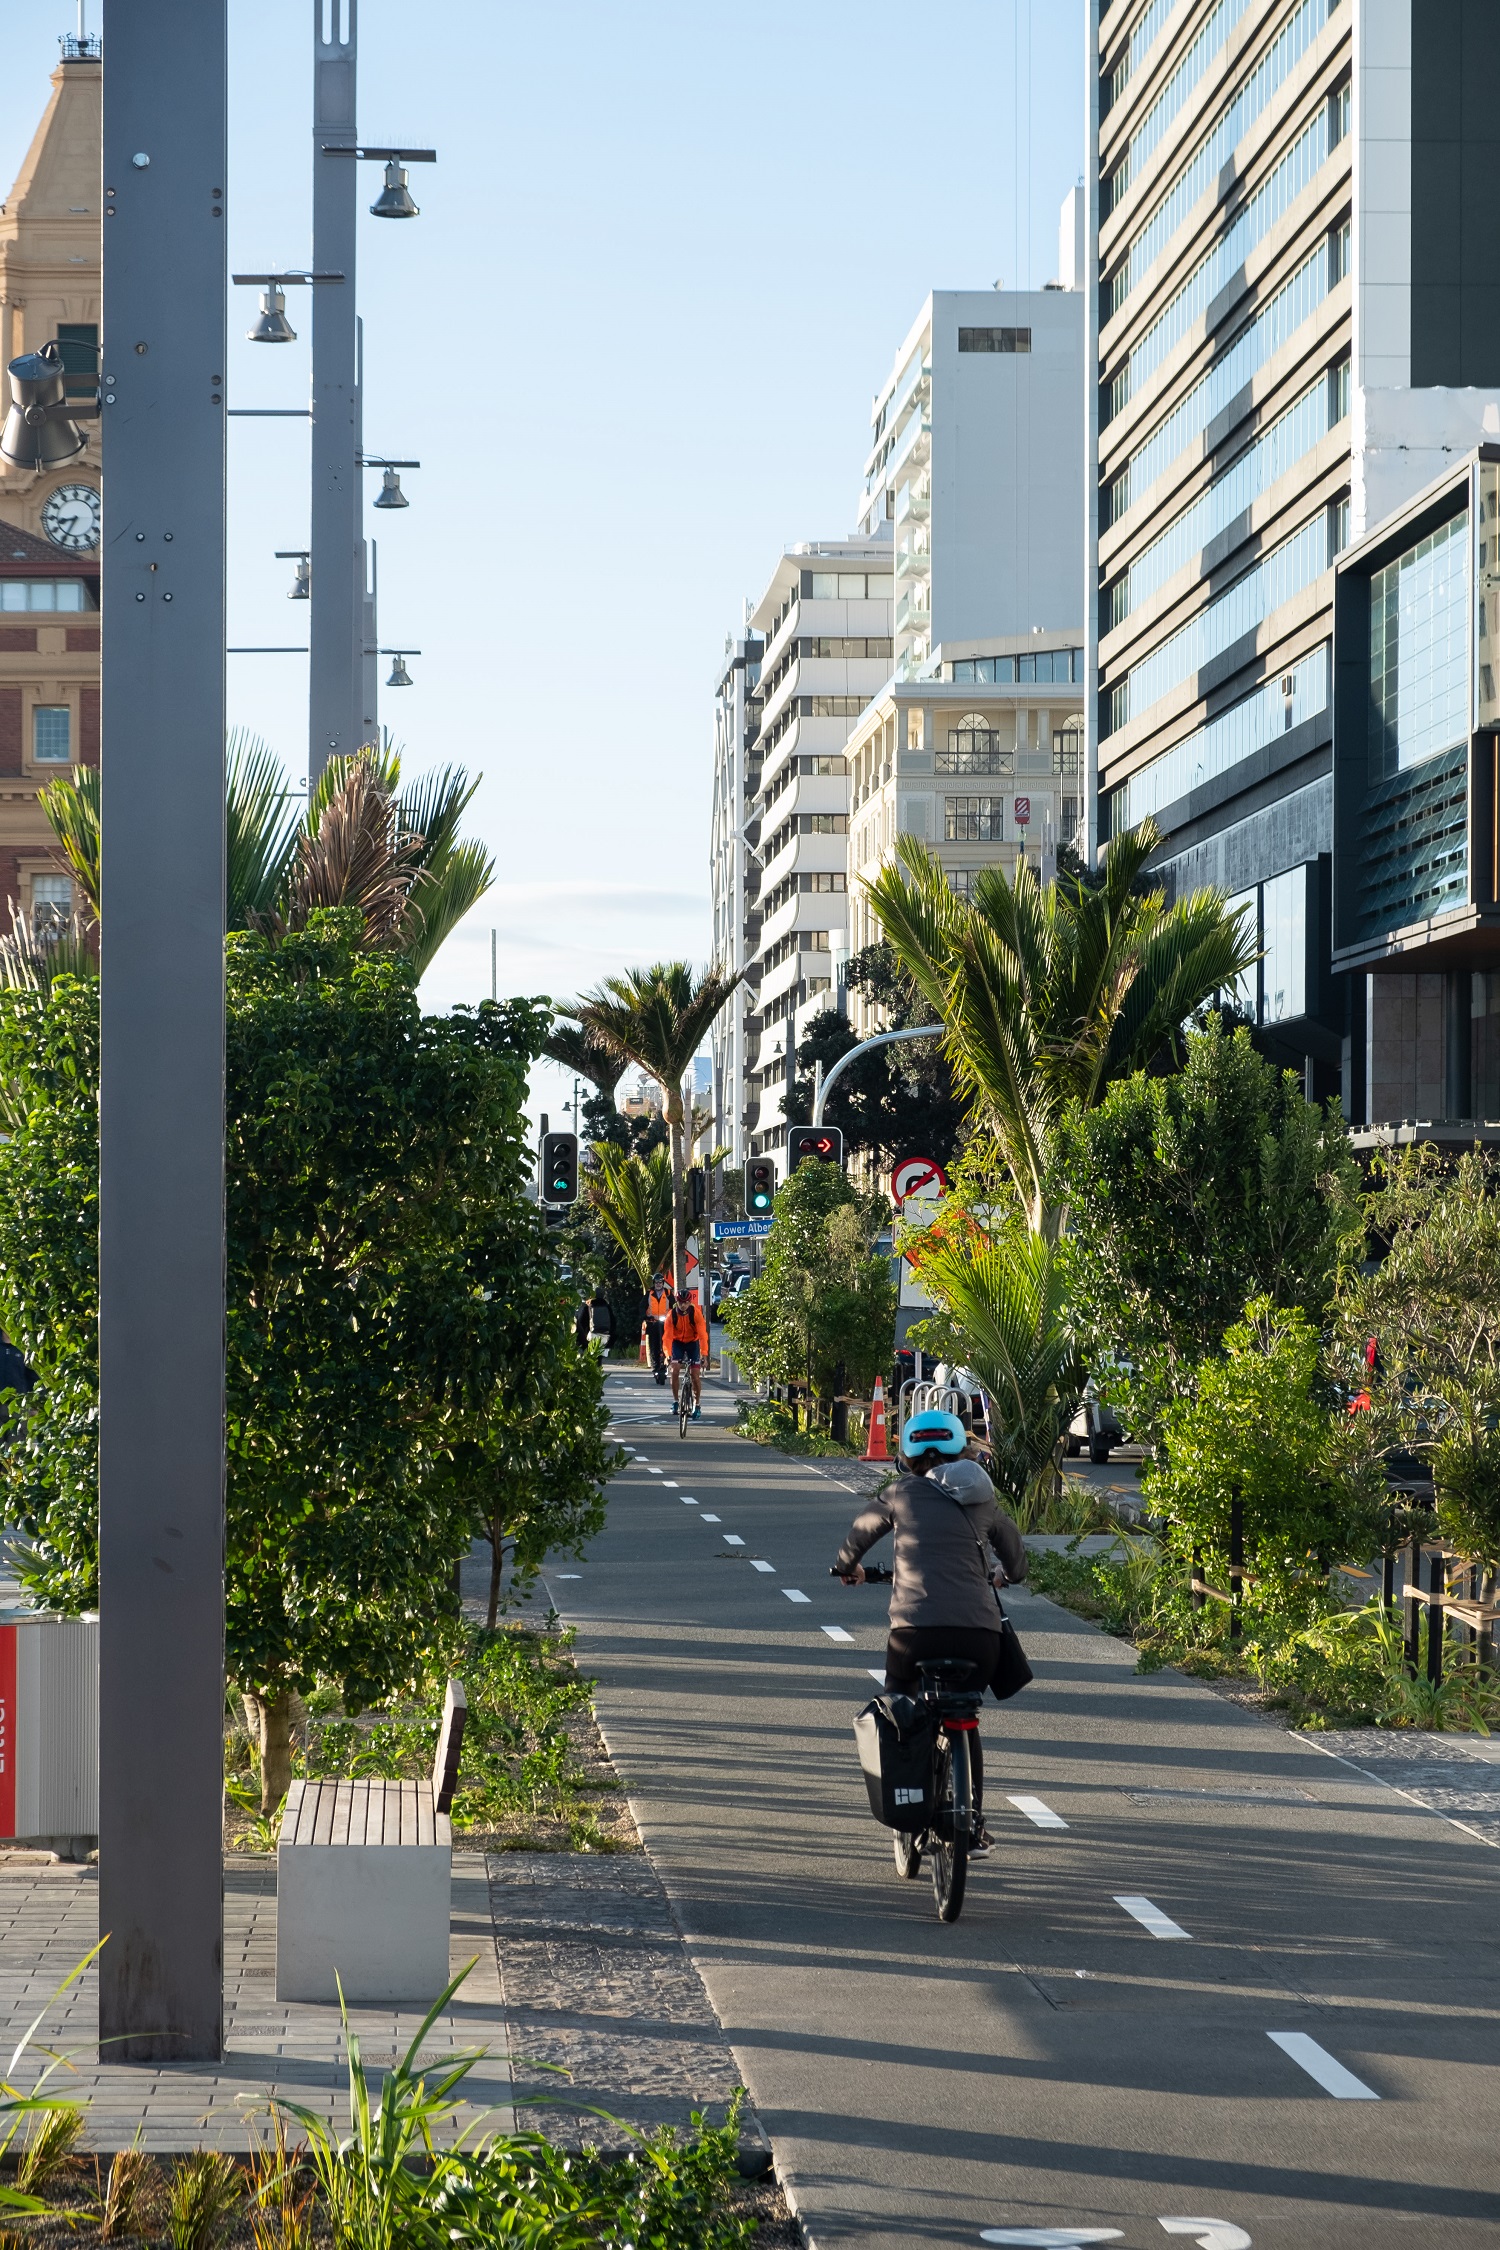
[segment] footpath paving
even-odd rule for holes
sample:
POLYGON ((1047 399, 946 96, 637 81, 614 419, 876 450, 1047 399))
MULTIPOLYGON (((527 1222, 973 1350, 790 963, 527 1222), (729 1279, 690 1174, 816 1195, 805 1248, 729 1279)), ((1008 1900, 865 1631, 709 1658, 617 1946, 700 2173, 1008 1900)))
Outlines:
MULTIPOLYGON (((1413 1789, 1282 1732, 1174 1673, 1136 1677, 1131 1651, 1037 1597, 1014 1596, 1014 1614, 1039 1678, 1020 1699, 986 1714, 987 1806, 999 1849, 973 1872, 962 1921, 939 1925, 928 1884, 897 1879, 887 1836, 869 1819, 849 1728, 884 1646, 884 1596, 830 1581, 827 1568, 859 1500, 823 1464, 791 1462, 731 1436, 729 1401, 710 1386, 705 1418, 681 1442, 654 1387, 630 1369, 609 1378, 617 1435, 637 1451, 613 1487, 610 1524, 582 1562, 563 1563, 546 1581, 600 1687, 599 1714, 646 1844, 775 2148, 777 2165, 815 2246, 1118 2241, 1135 2250, 1177 2234, 1219 2250, 1500 2245, 1500 1936, 1495 1915, 1500 1856, 1472 1812, 1442 1819, 1413 1789)), ((1466 1752, 1446 1737, 1441 1757, 1459 1769, 1466 1752)))

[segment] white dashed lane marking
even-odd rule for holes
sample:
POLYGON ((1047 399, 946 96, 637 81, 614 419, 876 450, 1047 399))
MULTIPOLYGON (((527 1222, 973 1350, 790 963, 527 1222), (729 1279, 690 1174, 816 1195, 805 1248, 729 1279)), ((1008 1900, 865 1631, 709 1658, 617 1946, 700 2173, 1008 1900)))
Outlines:
POLYGON ((664 1480, 664 1489, 678 1489, 677 1480, 664 1480))
POLYGON ((697 1506, 698 1502, 694 1498, 683 1497, 683 1505, 697 1506))
POLYGON ((1349 2100, 1377 2100, 1381 2097, 1353 2074, 1307 2034, 1299 2032, 1270 2032, 1266 2035, 1333 2098, 1349 2100))
POLYGON ((1155 1938, 1171 1940, 1187 1940, 1190 1934, 1164 1913, 1145 1895, 1125 1895, 1115 1894, 1115 1902, 1131 1915, 1155 1938))
POLYGON ((744 1539, 738 1535, 724 1534, 723 1536, 725 1543, 732 1547, 740 1548, 745 1545, 744 1539))
POLYGON ((1043 1829, 1065 1830, 1068 1824, 1038 1797, 1025 1795, 1013 1795, 1007 1800, 1035 1825, 1043 1829))
POLYGON ((841 1626, 824 1624, 821 1628, 822 1632, 834 1641, 852 1644, 853 1640, 853 1635, 841 1626))
POLYGON ((706 1523, 712 1523, 716 1524, 721 1522, 720 1516, 714 1513, 705 1512, 701 1515, 700 1520, 706 1523))
POLYGON ((761 1559, 751 1558, 751 1567, 758 1572, 765 1573, 772 1573, 774 1568, 769 1562, 761 1559))
POLYGON ((810 1597, 800 1590, 791 1588, 782 1588, 783 1594, 791 1602, 805 1604, 810 1603, 810 1597))

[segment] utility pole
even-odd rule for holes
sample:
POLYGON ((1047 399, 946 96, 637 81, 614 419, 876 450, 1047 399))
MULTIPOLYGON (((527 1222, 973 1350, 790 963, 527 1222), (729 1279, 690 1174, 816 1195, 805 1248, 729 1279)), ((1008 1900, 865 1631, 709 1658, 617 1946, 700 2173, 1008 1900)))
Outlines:
POLYGON ((367 566, 362 530, 360 366, 361 346, 356 294, 358 162, 328 157, 326 148, 357 146, 357 0, 312 0, 314 23, 313 266, 317 271, 342 273, 343 283, 313 291, 310 694, 308 786, 314 789, 330 757, 351 754, 379 732, 373 699, 374 657, 366 667, 367 616, 367 566))
POLYGON ((104 0, 103 130, 103 744, 99 1314, 100 1822, 100 2059, 148 2063, 216 2059, 222 2051, 222 1739, 224 1696, 224 983, 225 435, 227 0, 104 0))

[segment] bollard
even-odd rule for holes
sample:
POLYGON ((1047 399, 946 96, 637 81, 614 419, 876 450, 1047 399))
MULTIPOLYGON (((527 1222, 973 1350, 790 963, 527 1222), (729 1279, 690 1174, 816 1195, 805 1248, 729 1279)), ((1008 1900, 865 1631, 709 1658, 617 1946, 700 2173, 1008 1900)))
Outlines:
POLYGON ((1426 1675, 1428 1682, 1435 1686, 1440 1683, 1442 1675, 1444 1628, 1445 1559, 1440 1551, 1431 1558, 1429 1575, 1428 1636, 1426 1675))

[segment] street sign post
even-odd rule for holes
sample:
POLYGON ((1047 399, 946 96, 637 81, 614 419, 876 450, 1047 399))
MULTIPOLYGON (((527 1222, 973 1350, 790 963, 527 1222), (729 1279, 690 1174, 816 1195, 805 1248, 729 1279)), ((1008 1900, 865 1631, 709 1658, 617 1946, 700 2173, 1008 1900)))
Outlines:
POLYGON ((947 1184, 946 1174, 941 1166, 931 1159, 919 1156, 909 1156, 897 1162, 892 1175, 892 1196, 898 1208, 912 1197, 940 1194, 947 1184))

